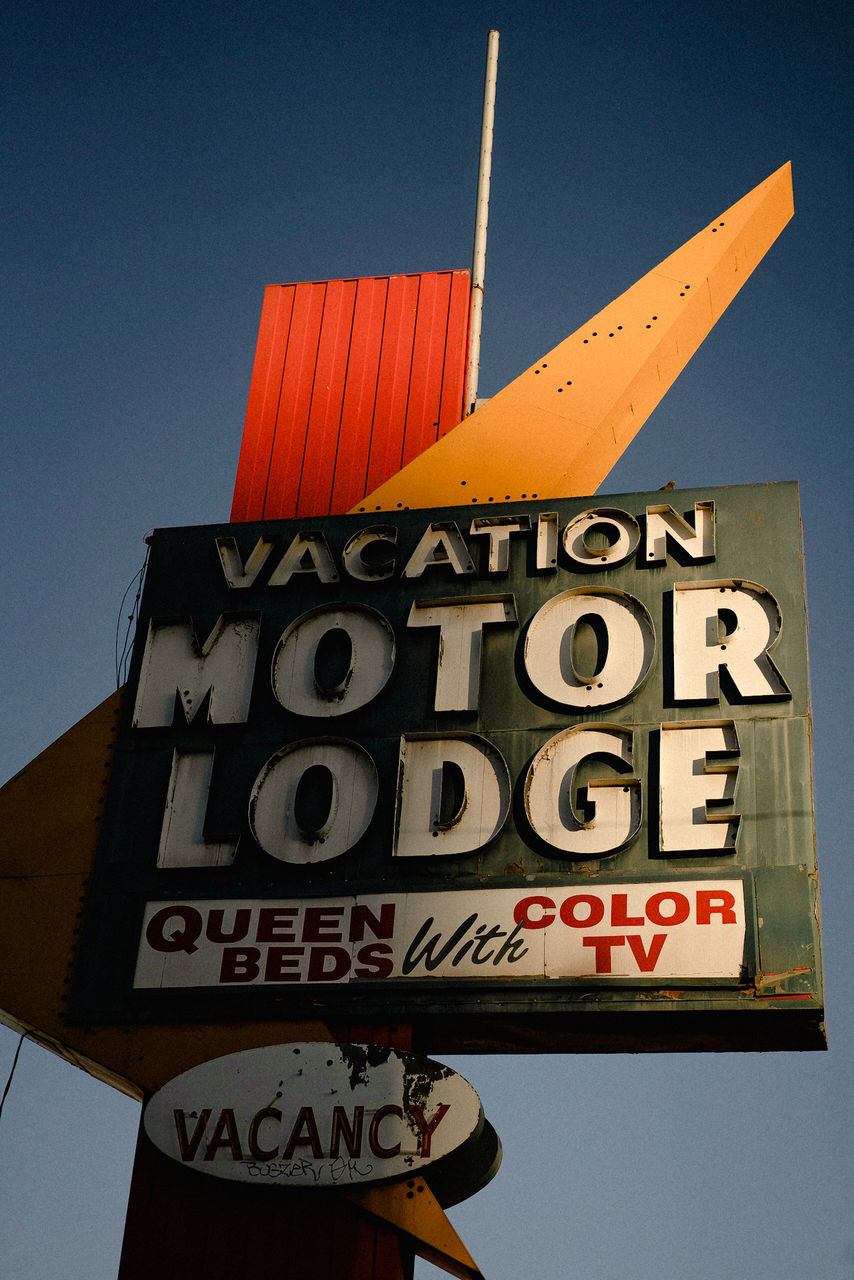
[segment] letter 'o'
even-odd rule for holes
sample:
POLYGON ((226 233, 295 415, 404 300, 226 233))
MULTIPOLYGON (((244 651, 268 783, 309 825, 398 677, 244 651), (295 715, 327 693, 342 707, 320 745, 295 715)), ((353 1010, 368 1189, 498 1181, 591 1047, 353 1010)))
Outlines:
POLYGON ((280 750, 264 765, 252 789, 249 805, 250 828, 259 846, 269 855, 286 863, 303 864, 329 860, 346 852, 360 839, 370 824, 377 801, 378 781, 376 768, 369 754, 355 742, 341 739, 301 740, 280 750), (331 795, 328 813, 318 829, 310 832, 300 827, 297 816, 297 797, 300 781, 307 770, 318 766, 328 771, 331 778, 331 795))

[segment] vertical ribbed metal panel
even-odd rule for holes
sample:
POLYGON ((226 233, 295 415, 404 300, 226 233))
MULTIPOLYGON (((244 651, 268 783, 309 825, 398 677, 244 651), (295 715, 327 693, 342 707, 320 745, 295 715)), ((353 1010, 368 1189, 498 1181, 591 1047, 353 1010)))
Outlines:
POLYGON ((265 293, 231 516, 232 521, 345 512, 461 421, 464 391, 470 287, 468 270, 450 271, 269 286, 265 293))

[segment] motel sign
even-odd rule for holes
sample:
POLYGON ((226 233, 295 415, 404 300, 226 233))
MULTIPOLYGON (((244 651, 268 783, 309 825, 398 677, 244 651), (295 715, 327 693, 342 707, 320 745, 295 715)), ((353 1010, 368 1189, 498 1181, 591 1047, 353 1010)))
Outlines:
POLYGON ((75 1016, 87 1020, 150 1021, 358 1015, 410 1019, 435 1048, 452 1035, 458 1049, 519 1046, 521 1016, 547 1029, 553 1046, 659 1048, 706 1047, 793 1047, 818 1041, 821 1003, 815 897, 805 613, 796 487, 784 485, 568 499, 159 530, 152 535, 151 558, 75 994, 75 1016))

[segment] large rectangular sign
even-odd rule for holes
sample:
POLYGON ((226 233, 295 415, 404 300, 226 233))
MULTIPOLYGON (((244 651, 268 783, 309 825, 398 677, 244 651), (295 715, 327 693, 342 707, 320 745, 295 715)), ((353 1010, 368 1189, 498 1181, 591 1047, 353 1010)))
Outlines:
POLYGON ((810 722, 800 524, 794 485, 582 499, 510 503, 155 531, 75 993, 75 1016, 89 1021, 206 1020, 349 1014, 441 1027, 444 1019, 465 1018, 470 1042, 513 1046, 531 1035, 501 1030, 503 1017, 549 1020, 553 1048, 563 1026, 588 1027, 591 1049, 640 1014, 667 1013, 664 1039, 632 1030, 627 1047, 816 1047, 823 1042, 811 782, 810 722))

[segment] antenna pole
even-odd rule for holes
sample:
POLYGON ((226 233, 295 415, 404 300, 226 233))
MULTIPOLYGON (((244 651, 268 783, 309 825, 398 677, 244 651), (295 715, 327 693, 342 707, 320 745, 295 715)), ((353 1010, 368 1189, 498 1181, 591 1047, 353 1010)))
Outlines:
POLYGON ((467 375, 464 404, 464 417, 473 412, 476 406, 478 384, 485 269, 487 230, 496 88, 499 34, 498 30, 490 30, 488 37, 483 106, 471 283, 471 294, 467 375))

